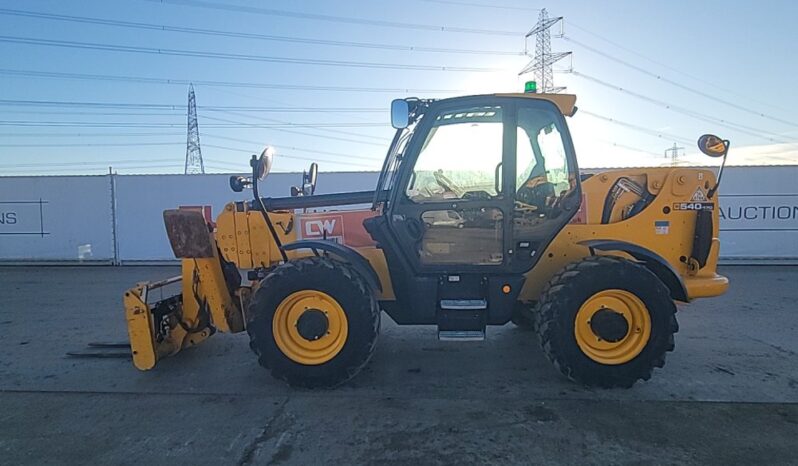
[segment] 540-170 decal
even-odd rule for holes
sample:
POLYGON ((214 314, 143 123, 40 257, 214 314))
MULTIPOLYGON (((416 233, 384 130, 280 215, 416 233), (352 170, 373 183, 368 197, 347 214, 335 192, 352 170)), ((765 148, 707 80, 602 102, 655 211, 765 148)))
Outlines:
POLYGON ((711 211, 714 210, 714 203, 710 202, 679 202, 673 204, 673 210, 682 210, 680 211, 688 210, 699 211, 703 210, 707 210, 711 211))

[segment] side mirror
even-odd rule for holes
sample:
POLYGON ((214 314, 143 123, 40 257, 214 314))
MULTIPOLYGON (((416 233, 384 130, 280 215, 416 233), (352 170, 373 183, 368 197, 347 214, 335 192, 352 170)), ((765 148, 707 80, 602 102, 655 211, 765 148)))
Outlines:
POLYGON ((394 99, 391 104, 391 124, 393 128, 398 129, 406 128, 409 123, 409 105, 407 101, 403 99, 394 99))
POLYGON ((728 151, 729 145, 729 141, 723 140, 717 136, 710 134, 704 134, 698 140, 698 147, 702 153, 712 158, 724 157, 728 151))
POLYGON ((229 182, 231 189, 235 192, 241 192, 247 187, 252 186, 252 181, 246 177, 232 175, 234 176, 230 176, 229 182))
POLYGON ((274 148, 268 145, 262 152, 259 158, 255 161, 254 172, 258 180, 263 180, 269 173, 271 169, 275 152, 274 148))
POLYGON ((713 198, 719 187, 722 177, 730 144, 730 140, 724 140, 712 134, 703 134, 698 140, 698 147, 702 153, 710 157, 717 158, 723 158, 720 168, 718 172, 716 184, 707 193, 708 198, 713 198))
POLYGON ((316 183, 318 172, 318 166, 315 162, 310 165, 309 171, 303 171, 301 186, 291 186, 290 191, 292 197, 303 196, 310 196, 315 193, 316 183))
POLYGON ((311 163, 309 170, 304 176, 303 183, 303 188, 307 193, 309 195, 313 195, 315 192, 318 174, 318 164, 314 162, 315 163, 311 163))

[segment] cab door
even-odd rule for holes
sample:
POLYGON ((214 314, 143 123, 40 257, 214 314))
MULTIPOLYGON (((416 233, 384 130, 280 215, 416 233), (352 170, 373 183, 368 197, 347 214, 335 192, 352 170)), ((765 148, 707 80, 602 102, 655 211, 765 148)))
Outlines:
POLYGON ((496 99, 469 98, 435 106, 424 117, 407 150, 402 173, 394 190, 389 222, 407 257, 417 272, 435 272, 504 271, 509 263, 506 249, 510 241, 513 200, 506 184, 505 155, 510 153, 507 136, 506 107, 496 103, 496 99))
POLYGON ((541 254, 558 233, 569 223, 577 211, 581 200, 581 188, 573 145, 564 117, 551 102, 534 99, 519 99, 514 115, 512 141, 513 158, 516 166, 512 187, 513 207, 512 238, 514 250, 511 269, 517 272, 527 272, 536 264, 541 254))

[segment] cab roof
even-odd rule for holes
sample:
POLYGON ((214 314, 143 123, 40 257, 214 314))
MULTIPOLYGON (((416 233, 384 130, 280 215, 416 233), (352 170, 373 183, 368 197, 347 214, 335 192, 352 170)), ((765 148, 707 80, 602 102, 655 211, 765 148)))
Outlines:
POLYGON ((573 116, 576 111, 576 95, 572 94, 554 94, 532 93, 500 93, 492 95, 501 97, 524 98, 532 99, 547 100, 555 104, 563 115, 568 116, 573 116))
POLYGON ((575 105, 576 99, 576 95, 572 94, 557 94, 535 93, 496 93, 494 94, 488 94, 454 97, 437 100, 437 99, 426 100, 425 102, 442 102, 466 98, 481 97, 488 98, 492 97, 515 98, 529 99, 546 100, 552 102, 564 116, 573 116, 576 112, 577 108, 575 105))

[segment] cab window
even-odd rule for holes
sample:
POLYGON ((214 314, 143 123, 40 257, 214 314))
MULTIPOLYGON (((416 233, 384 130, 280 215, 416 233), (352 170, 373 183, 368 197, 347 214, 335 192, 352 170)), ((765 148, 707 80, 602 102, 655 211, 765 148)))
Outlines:
POLYGON ((500 107, 483 107, 479 106, 446 111, 437 115, 435 121, 426 138, 416 161, 406 192, 407 197, 412 201, 418 203, 444 201, 454 199, 489 199, 497 196, 497 180, 502 159, 503 139, 502 111, 500 107))
POLYGON ((562 199, 576 187, 576 180, 573 167, 569 166, 558 115, 551 109, 534 106, 523 106, 518 109, 517 145, 517 171, 514 216, 514 229, 518 237, 537 236, 548 231, 543 225, 563 214, 562 199))

